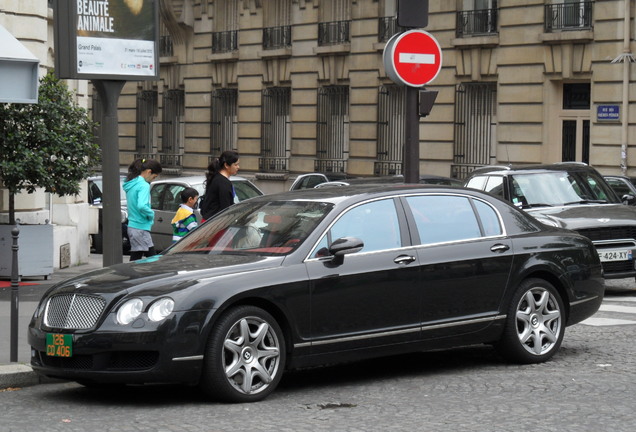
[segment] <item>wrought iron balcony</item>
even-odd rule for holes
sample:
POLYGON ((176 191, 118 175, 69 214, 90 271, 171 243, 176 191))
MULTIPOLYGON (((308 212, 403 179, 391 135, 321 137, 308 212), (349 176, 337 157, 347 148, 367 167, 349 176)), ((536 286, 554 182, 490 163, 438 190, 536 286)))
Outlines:
POLYGON ((350 21, 337 21, 335 22, 323 22, 319 23, 318 34, 318 45, 321 46, 341 44, 350 42, 350 21))
POLYGON ((402 161, 376 161, 374 164, 374 176, 385 176, 402 175, 402 161))
POLYGON ((281 26, 279 27, 275 27, 263 28, 263 37, 262 39, 263 49, 267 50, 272 49, 291 47, 291 26, 281 26))
POLYGON ((260 157, 259 160, 259 171, 272 173, 273 172, 281 173, 284 172, 288 172, 289 159, 285 157, 260 157))
POLYGON ((497 35, 498 9, 483 9, 481 10, 458 11, 456 17, 456 36, 459 38, 472 36, 497 35))
POLYGON ((347 161, 340 159, 316 159, 314 162, 314 169, 316 172, 331 173, 346 173, 347 167, 347 161))
POLYGON ((216 32, 212 33, 212 53, 223 53, 230 52, 238 50, 238 31, 234 30, 232 31, 216 32))
POLYGON ((581 1, 571 3, 551 4, 545 5, 545 12, 544 16, 545 20, 545 32, 581 30, 589 30, 593 28, 592 18, 593 6, 593 1, 581 1))
POLYGON ((378 38, 379 42, 385 42, 389 40, 392 36, 405 30, 405 28, 398 26, 397 21, 397 17, 393 16, 394 17, 380 17, 378 20, 378 38))

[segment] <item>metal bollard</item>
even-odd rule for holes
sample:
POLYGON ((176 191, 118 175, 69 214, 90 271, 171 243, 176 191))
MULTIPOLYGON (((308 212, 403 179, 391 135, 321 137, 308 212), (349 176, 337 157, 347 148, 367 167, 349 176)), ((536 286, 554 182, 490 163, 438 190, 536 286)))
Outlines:
POLYGON ((19 281, 20 281, 18 261, 18 244, 19 230, 17 222, 15 226, 11 231, 13 240, 12 245, 12 259, 11 286, 11 300, 10 323, 10 362, 17 362, 18 342, 19 295, 18 294, 19 281))

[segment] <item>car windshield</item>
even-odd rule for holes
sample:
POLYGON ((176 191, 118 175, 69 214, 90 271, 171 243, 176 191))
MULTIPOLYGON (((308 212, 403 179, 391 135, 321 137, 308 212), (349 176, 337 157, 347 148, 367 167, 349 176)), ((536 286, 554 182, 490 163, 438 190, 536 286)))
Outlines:
POLYGON ((196 229, 168 250, 167 255, 186 253, 221 254, 237 254, 286 255, 296 249, 308 236, 334 205, 328 203, 318 202, 281 201, 255 203, 247 201, 233 206, 196 229))
POLYGON ((592 203, 619 203, 618 199, 601 177, 592 172, 575 172, 557 171, 552 172, 520 174, 514 175, 511 180, 511 201, 515 204, 525 208, 543 206, 553 206, 592 203))

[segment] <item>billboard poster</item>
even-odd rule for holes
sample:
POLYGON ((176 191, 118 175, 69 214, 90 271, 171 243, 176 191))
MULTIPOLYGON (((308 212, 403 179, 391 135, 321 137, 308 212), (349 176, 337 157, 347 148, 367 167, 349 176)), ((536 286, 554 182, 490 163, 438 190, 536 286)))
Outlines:
POLYGON ((155 75, 155 62, 154 21, 153 2, 146 0, 77 0, 77 45, 77 72, 84 74, 96 74, 155 75))
POLYGON ((91 79, 132 79, 142 80, 156 78, 158 74, 158 62, 159 56, 157 51, 158 19, 158 0, 54 0, 56 47, 56 69, 62 78, 91 79))

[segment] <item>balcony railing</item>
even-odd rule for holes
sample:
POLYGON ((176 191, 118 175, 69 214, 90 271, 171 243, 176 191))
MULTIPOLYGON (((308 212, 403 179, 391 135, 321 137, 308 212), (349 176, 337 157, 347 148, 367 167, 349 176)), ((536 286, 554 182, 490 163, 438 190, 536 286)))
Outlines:
POLYGON ((593 5, 593 1, 580 1, 582 2, 555 4, 545 5, 545 30, 547 33, 555 31, 588 30, 593 28, 592 19, 593 5))
POLYGON ((347 165, 347 161, 338 159, 316 159, 314 162, 314 168, 315 172, 330 173, 346 173, 347 165))
POLYGON ((397 17, 380 17, 378 20, 378 42, 385 42, 389 40, 392 36, 405 30, 405 28, 398 26, 397 21, 397 17))
POLYGON ((458 11, 456 17, 456 36, 459 38, 470 36, 489 35, 493 35, 497 34, 498 9, 483 9, 481 10, 458 11))
POLYGON ((385 176, 402 175, 402 161, 376 161, 374 164, 374 176, 385 176))
POLYGON ((280 27, 271 27, 263 29, 263 37, 262 39, 263 49, 267 50, 272 49, 291 47, 291 26, 282 26, 280 27))
POLYGON ((288 170, 289 159, 285 157, 260 157, 259 160, 259 170, 262 172, 267 172, 271 173, 276 172, 280 173, 283 172, 287 172, 288 170))
POLYGON ((212 33, 212 53, 223 53, 230 52, 238 50, 238 31, 234 30, 232 31, 216 32, 212 33))
POLYGON ((350 21, 338 21, 334 22, 325 22, 319 23, 318 34, 318 45, 321 46, 332 45, 346 43, 350 42, 350 21))

